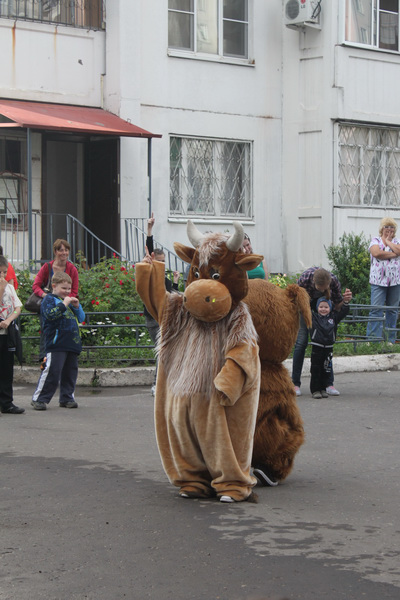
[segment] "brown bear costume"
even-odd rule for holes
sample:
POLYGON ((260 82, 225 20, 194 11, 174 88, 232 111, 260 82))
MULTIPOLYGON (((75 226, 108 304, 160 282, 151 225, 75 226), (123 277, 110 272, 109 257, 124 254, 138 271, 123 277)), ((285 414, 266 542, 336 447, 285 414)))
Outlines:
POLYGON ((252 463, 255 475, 261 484, 274 485, 286 478, 292 469, 295 455, 304 441, 303 425, 293 384, 288 371, 282 363, 289 355, 296 340, 299 324, 299 314, 301 313, 308 327, 311 326, 311 314, 308 293, 296 284, 289 285, 285 290, 264 280, 249 280, 249 292, 244 301, 248 306, 258 335, 259 353, 261 364, 261 377, 260 396, 254 440, 253 458, 252 463))

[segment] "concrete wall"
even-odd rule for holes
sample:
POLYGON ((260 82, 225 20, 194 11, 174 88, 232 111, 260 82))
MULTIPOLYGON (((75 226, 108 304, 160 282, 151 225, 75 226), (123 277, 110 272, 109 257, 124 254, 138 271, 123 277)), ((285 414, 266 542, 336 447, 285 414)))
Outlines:
MULTIPOLYGON (((313 264, 327 265, 325 247, 338 241, 342 233, 353 231, 374 235, 384 211, 362 207, 341 207, 337 201, 337 122, 341 119, 400 126, 398 106, 400 58, 399 54, 343 44, 345 1, 322 2, 321 28, 289 29, 283 25, 283 3, 250 1, 249 29, 250 55, 247 63, 231 60, 206 60, 168 51, 168 3, 164 0, 113 0, 107 2, 106 31, 92 31, 0 19, 0 52, 11 59, 2 62, 0 95, 9 98, 101 106, 138 125, 163 136, 152 141, 152 207, 156 216, 155 236, 170 249, 175 240, 186 242, 186 219, 169 215, 169 135, 206 137, 249 141, 253 150, 253 215, 243 222, 257 252, 264 254, 270 271, 297 272, 313 264)), ((123 138, 121 142, 120 217, 144 217, 148 215, 147 141, 123 138)), ((196 219, 200 229, 224 230, 229 226, 225 219, 196 219)), ((40 189, 39 161, 34 168, 34 207, 38 209, 40 189)), ((385 212, 396 218, 399 208, 385 212)), ((40 142, 36 146, 40 161, 40 142)))
POLYGON ((0 87, 1 97, 5 98, 95 106, 102 106, 102 75, 104 71, 104 53, 105 33, 101 31, 91 31, 41 23, 32 23, 18 20, 0 19, 0 55, 8 59, 2 61, 0 87))
MULTIPOLYGON (((178 135, 206 137, 248 141, 253 145, 253 190, 254 204, 253 217, 244 221, 244 225, 250 236, 257 252, 264 253, 275 269, 281 268, 281 183, 280 166, 281 144, 281 86, 280 15, 273 3, 251 2, 251 57, 246 64, 177 57, 168 53, 168 24, 167 3, 163 0, 143 1, 133 4, 128 0, 122 0, 107 7, 107 67, 105 103, 123 116, 151 131, 162 134, 162 139, 153 139, 153 206, 156 216, 155 236, 171 249, 174 240, 186 241, 186 218, 169 217, 169 135, 178 135)), ((123 140, 121 147, 121 215, 125 217, 144 216, 148 214, 146 169, 147 147, 136 140, 123 140)), ((225 230, 228 221, 221 219, 199 219, 199 229, 225 230)))
POLYGON ((400 90, 400 58, 398 54, 343 44, 345 2, 335 0, 322 4, 321 29, 307 27, 296 30, 282 28, 283 49, 282 190, 284 242, 287 252, 284 262, 284 270, 298 272, 314 264, 329 267, 324 247, 337 243, 344 232, 364 233, 367 238, 377 233, 380 219, 388 215, 398 218, 400 209, 387 210, 367 207, 343 207, 338 204, 337 191, 337 121, 347 120, 373 124, 400 125, 400 114, 396 106, 400 90), (390 81, 390 94, 386 85, 390 81))

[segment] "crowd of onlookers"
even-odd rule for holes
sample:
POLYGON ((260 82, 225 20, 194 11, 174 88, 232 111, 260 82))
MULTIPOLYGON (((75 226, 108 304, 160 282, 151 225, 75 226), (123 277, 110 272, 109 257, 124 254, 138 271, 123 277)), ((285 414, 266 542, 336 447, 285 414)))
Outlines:
MULTIPOLYGON (((32 291, 40 300, 40 320, 41 328, 40 349, 41 373, 31 404, 35 410, 45 410, 58 387, 60 388, 59 406, 69 408, 78 408, 74 396, 78 370, 78 357, 82 347, 78 324, 84 320, 85 316, 78 299, 79 278, 77 268, 69 261, 70 245, 66 240, 58 239, 53 244, 53 260, 43 265, 34 279, 32 291)), ((297 282, 309 295, 312 314, 312 328, 308 329, 302 317, 293 354, 292 379, 297 396, 301 395, 301 376, 306 348, 311 342, 311 374, 310 389, 314 398, 340 395, 334 384, 334 374, 332 366, 332 354, 338 323, 348 314, 352 293, 348 288, 342 292, 340 283, 335 275, 320 267, 310 267, 301 274, 297 282)), ((395 344, 398 312, 400 300, 400 239, 396 238, 397 224, 392 218, 386 217, 381 220, 378 235, 372 239, 369 245, 370 258, 371 318, 367 326, 367 337, 382 339, 384 314, 388 343, 395 344)), ((17 295, 18 283, 15 271, 4 255, 0 245, 0 358, 2 369, 0 381, 0 413, 21 414, 25 411, 13 404, 13 378, 14 356, 22 360, 18 318, 21 312, 22 304, 17 295)), ((147 221, 146 251, 157 260, 165 263, 165 255, 162 249, 154 247, 153 238, 154 214, 147 221)), ((154 344, 157 340, 159 327, 144 306, 145 323, 154 344)), ((257 268, 247 274, 249 278, 269 279, 266 261, 262 260, 257 268)), ((174 271, 172 281, 166 276, 166 289, 171 292, 178 291, 179 272, 174 271)), ((244 253, 253 253, 250 237, 245 233, 242 249, 244 253)))

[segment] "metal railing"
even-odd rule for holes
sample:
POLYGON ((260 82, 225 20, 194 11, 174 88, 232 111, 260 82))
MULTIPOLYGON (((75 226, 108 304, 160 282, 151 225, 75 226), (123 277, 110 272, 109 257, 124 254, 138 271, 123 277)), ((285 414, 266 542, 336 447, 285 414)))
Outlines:
MULTIPOLYGON (((147 235, 147 218, 124 218, 125 238, 125 256, 127 261, 133 263, 140 262, 145 254, 145 246, 147 235)), ((178 271, 184 274, 188 268, 188 264, 181 259, 173 252, 167 248, 160 242, 154 238, 153 240, 154 248, 160 248, 164 251, 165 257, 166 271, 178 271)))
MULTIPOLYGON (((66 239, 71 244, 70 260, 74 262, 86 260, 88 267, 100 262, 104 258, 116 257, 133 264, 142 260, 145 253, 147 218, 131 218, 123 219, 121 225, 125 234, 125 247, 123 251, 119 251, 103 241, 75 217, 69 214, 45 213, 33 212, 32 219, 33 255, 30 265, 31 269, 36 271, 53 255, 52 248, 54 241, 58 238, 66 239), (42 244, 42 232, 46 232, 45 250, 42 244), (42 255, 48 257, 43 260, 42 255)), ((27 213, 20 213, 12 216, 0 215, 0 244, 3 248, 3 252, 13 264, 14 268, 27 266, 29 262, 28 219, 27 213)), ((178 271, 185 273, 188 265, 158 240, 154 239, 154 247, 158 247, 164 250, 167 271, 178 271)))
MULTIPOLYGON (((111 356, 107 356, 106 361, 111 363, 116 362, 140 362, 155 363, 155 356, 153 352, 147 353, 147 356, 141 357, 136 356, 131 359, 118 357, 115 350, 146 350, 153 351, 154 345, 148 335, 142 344, 143 333, 147 332, 147 327, 144 322, 138 322, 137 318, 144 314, 139 311, 127 311, 99 312, 85 312, 85 322, 79 326, 83 336, 82 345, 82 352, 81 356, 84 361, 94 360, 95 355, 99 356, 104 351, 114 351, 111 356), (116 332, 122 329, 130 329, 132 333, 132 343, 126 344, 115 344, 102 342, 97 344, 93 344, 87 343, 87 339, 83 332, 94 333, 95 335, 98 331, 112 329, 116 332), (112 316, 121 316, 135 319, 127 323, 120 323, 106 322, 112 316)), ((24 335, 24 327, 23 320, 26 318, 39 320, 39 315, 35 313, 25 312, 21 313, 22 320, 21 327, 21 333, 22 341, 31 341, 37 349, 37 353, 30 354, 35 361, 39 356, 40 334, 34 335, 24 335)))
POLYGON ((390 328, 386 327, 386 323, 385 310, 398 310, 399 307, 382 305, 375 306, 363 304, 349 304, 350 311, 346 318, 341 321, 340 339, 337 340, 336 343, 352 343, 356 353, 357 349, 357 344, 362 343, 382 343, 387 341, 390 332, 396 332, 396 342, 400 327, 390 328), (375 322, 382 323, 382 336, 378 337, 368 336, 367 334, 355 333, 351 331, 343 331, 345 325, 350 325, 363 324, 367 327, 368 322, 375 322), (374 317, 370 315, 371 310, 377 310, 382 311, 382 316, 374 317))
MULTIPOLYGON (((104 350, 154 350, 154 345, 148 335, 142 344, 143 333, 147 331, 146 323, 137 321, 137 317, 143 314, 138 311, 118 311, 113 312, 86 312, 86 323, 80 326, 83 331, 96 333, 97 330, 108 329, 119 329, 130 328, 132 332, 132 343, 126 344, 93 344, 83 343, 82 359, 87 361, 92 360, 104 350), (98 320, 112 316, 110 315, 132 317, 136 320, 128 323, 105 323, 98 320)), ((340 323, 347 325, 362 323, 366 324, 368 321, 383 322, 383 337, 371 337, 357 333, 342 333, 336 343, 341 344, 353 344, 354 353, 357 353, 357 345, 361 343, 383 343, 387 338, 387 333, 394 330, 398 332, 400 328, 389 329, 385 327, 385 316, 372 318, 367 315, 360 314, 360 312, 367 312, 372 309, 372 305, 350 304, 350 312, 347 318, 340 323)), ((136 356, 131 359, 135 362, 146 362, 152 364, 156 361, 153 353, 147 353, 148 355, 141 358, 136 356)), ((25 336, 22 324, 22 339, 31 341, 39 347, 40 335, 25 336)), ((107 357, 107 362, 131 362, 130 358, 119 358, 114 351, 113 356, 107 357)), ((39 318, 36 314, 23 312, 20 317, 39 318)))
POLYGON ((30 266, 32 270, 39 270, 42 264, 48 260, 53 254, 52 248, 55 240, 59 238, 66 239, 71 245, 70 259, 74 262, 78 260, 86 259, 88 266, 98 263, 103 258, 111 258, 115 255, 124 261, 124 258, 119 251, 104 242, 75 217, 69 214, 45 213, 33 212, 32 221, 33 254, 29 265, 28 213, 22 213, 11 215, 0 215, 0 244, 3 248, 3 252, 13 264, 15 268, 30 266), (45 248, 43 248, 42 239, 44 237, 42 232, 46 232, 45 248), (46 259, 41 258, 42 254, 46 255, 46 259))
POLYGON ((0 18, 16 19, 66 25, 77 28, 94 29, 105 29, 105 21, 104 17, 105 11, 103 5, 104 0, 0 0, 0 18))

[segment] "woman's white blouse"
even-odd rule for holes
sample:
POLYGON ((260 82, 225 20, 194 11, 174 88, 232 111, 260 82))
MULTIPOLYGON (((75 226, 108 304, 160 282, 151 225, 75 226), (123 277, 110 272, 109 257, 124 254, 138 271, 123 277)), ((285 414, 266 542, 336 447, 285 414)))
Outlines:
MULTIPOLYGON (((386 287, 400 284, 400 257, 395 257, 391 259, 379 260, 371 255, 370 278, 369 280, 370 284, 382 286, 386 287)), ((384 245, 382 241, 381 237, 375 237, 370 241, 369 250, 373 245, 378 245, 381 250, 391 251, 390 247, 384 245)), ((395 244, 400 244, 400 239, 395 238, 391 241, 395 244)))

